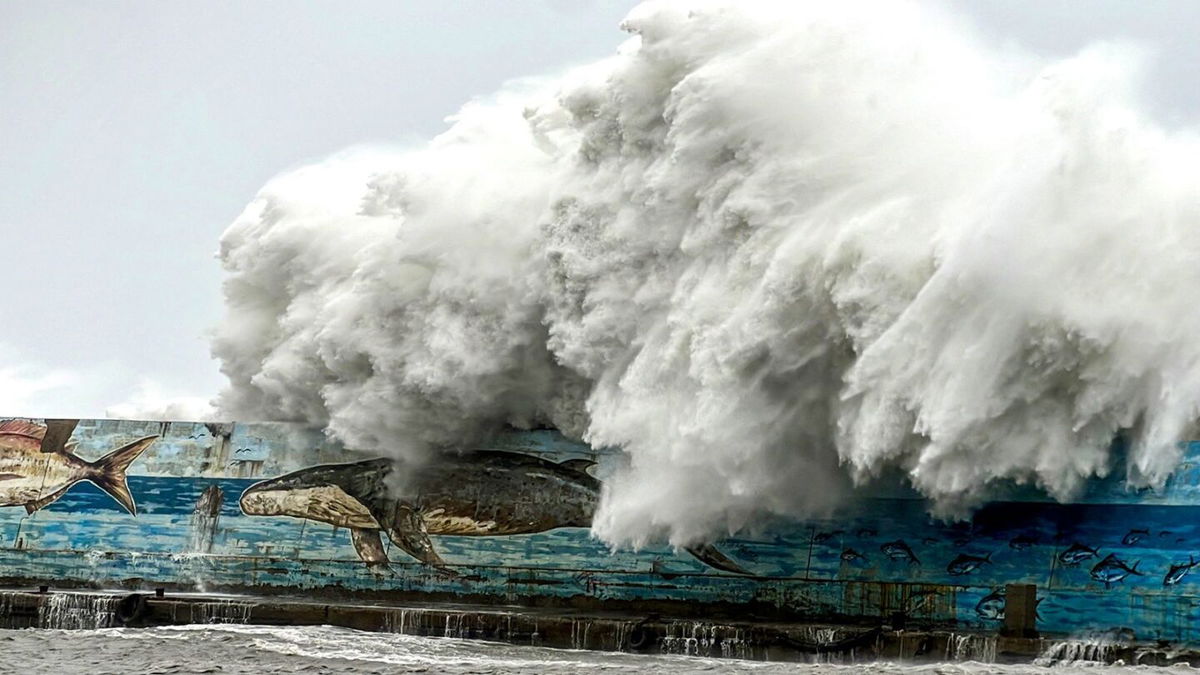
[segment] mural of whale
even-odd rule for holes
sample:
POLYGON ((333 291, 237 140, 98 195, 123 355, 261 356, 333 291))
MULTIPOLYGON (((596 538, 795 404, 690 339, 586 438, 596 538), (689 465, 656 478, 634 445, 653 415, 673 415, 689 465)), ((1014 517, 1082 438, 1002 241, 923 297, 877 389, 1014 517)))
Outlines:
MULTIPOLYGON (((388 565, 379 532, 385 532, 394 545, 425 564, 445 570, 445 565, 428 535, 495 536, 536 533, 563 527, 590 527, 599 498, 600 482, 585 471, 595 462, 578 458, 557 463, 529 455, 495 451, 478 451, 447 457, 403 475, 394 475, 396 464, 386 457, 353 463, 313 466, 249 486, 240 497, 240 507, 246 515, 289 516, 322 522, 350 529, 357 555, 372 568, 388 565)), ((714 547, 704 544, 685 549, 710 567, 739 574, 750 574, 714 547)))

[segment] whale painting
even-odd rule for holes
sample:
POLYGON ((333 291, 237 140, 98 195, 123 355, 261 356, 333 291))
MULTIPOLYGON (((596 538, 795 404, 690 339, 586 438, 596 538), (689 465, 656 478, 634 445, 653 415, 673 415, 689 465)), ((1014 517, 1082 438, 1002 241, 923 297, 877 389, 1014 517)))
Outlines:
MULTIPOLYGON (((585 471, 594 463, 580 458, 557 463, 529 455, 496 451, 477 451, 445 458, 401 476, 395 475, 397 464, 385 458, 350 463, 314 466, 254 484, 245 490, 239 502, 244 514, 263 516, 288 516, 322 522, 350 529, 352 542, 360 558, 372 568, 386 567, 389 562, 379 532, 385 532, 394 545, 421 562, 444 571, 447 567, 428 535, 495 536, 537 533, 564 527, 590 527, 599 498, 600 482, 585 471)), ((703 544, 684 549, 710 567, 739 574, 751 574, 711 545, 703 544)))
POLYGON ((81 481, 91 482, 109 495, 131 514, 136 516, 137 506, 127 484, 126 471, 130 464, 156 440, 157 436, 146 436, 125 445, 94 461, 85 460, 74 454, 74 447, 68 440, 75 425, 76 420, 48 420, 45 425, 19 419, 0 422, 0 506, 23 506, 31 514, 62 497, 70 488, 81 481))
POLYGON ((890 621, 899 614, 909 624, 995 631, 1004 616, 1008 584, 1036 585, 1039 631, 1065 634, 1130 626, 1140 634, 1200 646, 1200 621, 1179 621, 1179 608, 1200 607, 1200 443, 1184 448, 1185 468, 1159 491, 1133 491, 1118 475, 1097 481, 1070 503, 1057 503, 1025 487, 981 508, 960 524, 931 518, 925 501, 898 486, 880 487, 820 518, 766 517, 712 545, 689 549, 703 563, 684 560, 663 543, 650 543, 639 551, 611 550, 591 534, 607 476, 621 470, 626 459, 617 448, 593 448, 552 430, 499 430, 479 452, 442 456, 424 468, 380 458, 364 461, 321 433, 291 425, 120 420, 0 419, 0 507, 0 545, 0 576, 10 586, 60 585, 227 590, 247 594, 319 594, 409 600, 606 607, 621 611, 642 602, 657 608, 687 603, 788 617, 846 617, 854 621, 890 621))

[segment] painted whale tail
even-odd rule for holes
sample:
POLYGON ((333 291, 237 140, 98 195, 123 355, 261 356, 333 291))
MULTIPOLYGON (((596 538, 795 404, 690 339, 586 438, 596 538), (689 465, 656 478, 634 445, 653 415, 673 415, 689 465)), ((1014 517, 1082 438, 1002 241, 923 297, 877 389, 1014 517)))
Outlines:
POLYGON ((137 516, 137 507, 128 486, 126 472, 130 464, 147 448, 156 440, 159 436, 148 436, 132 442, 91 463, 88 479, 109 495, 132 515, 137 516))
POLYGON ((721 570, 748 576, 757 576, 742 567, 716 548, 710 544, 700 544, 684 548, 684 550, 708 566, 721 570))

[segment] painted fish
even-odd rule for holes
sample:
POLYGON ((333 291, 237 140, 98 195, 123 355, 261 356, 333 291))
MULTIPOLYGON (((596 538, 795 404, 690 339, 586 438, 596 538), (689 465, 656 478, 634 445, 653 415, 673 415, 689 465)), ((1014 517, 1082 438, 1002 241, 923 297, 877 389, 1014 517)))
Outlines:
POLYGON ((1194 556, 1189 556, 1189 563, 1173 563, 1164 577, 1162 585, 1165 587, 1179 584, 1182 580, 1198 563, 1195 561, 1194 556))
POLYGON ((857 536, 862 538, 873 537, 878 535, 878 531, 872 528, 862 528, 856 531, 857 536))
POLYGON ((840 555, 840 559, 845 562, 852 563, 856 561, 860 561, 867 562, 865 555, 851 548, 845 548, 840 555))
POLYGON ((920 564, 920 562, 911 549, 903 540, 898 540, 881 545, 880 549, 889 559, 897 561, 905 561, 911 563, 920 564))
POLYGON ((1137 544, 1150 534, 1149 529, 1131 529, 1122 539, 1122 545, 1131 546, 1137 544))
POLYGON ((1015 550, 1023 550, 1031 547, 1039 543, 1038 538, 1032 535, 1026 534, 1022 534, 1015 537, 1009 541, 1009 547, 1015 550))
POLYGON ((1001 588, 993 591, 980 600, 975 607, 975 611, 980 618, 986 620, 1001 620, 1005 619, 1006 599, 1005 589, 1001 588))
POLYGON ((1098 556, 1098 549, 1089 548, 1075 541, 1070 547, 1059 554, 1059 561, 1066 566, 1077 566, 1085 560, 1098 556))
POLYGON ((76 420, 48 420, 46 425, 18 419, 0 423, 0 506, 24 506, 28 513, 33 513, 61 498, 72 486, 81 481, 89 481, 105 492, 132 515, 136 515, 137 507, 126 481, 126 469, 158 436, 148 436, 131 442, 94 461, 88 461, 74 454, 75 446, 67 441, 76 424, 76 420))
POLYGON ((948 564, 947 571, 950 575, 958 576, 967 574, 977 569, 984 564, 990 564, 990 552, 981 557, 965 554, 961 554, 948 564))
MULTIPOLYGON (((1004 620, 1006 612, 1006 595, 1004 587, 994 590, 977 603, 975 610, 980 618, 986 620, 1004 620)), ((1035 619, 1041 622, 1040 606, 1045 598, 1037 598, 1035 602, 1035 619)))
POLYGON ((1111 584, 1123 581, 1128 575, 1143 575, 1136 569, 1139 561, 1135 561, 1132 568, 1114 554, 1110 554, 1091 569, 1090 576, 1097 581, 1104 583, 1106 588, 1110 588, 1111 584))
MULTIPOLYGON (((245 515, 288 516, 323 522, 350 529, 355 550, 368 567, 386 566, 389 562, 379 534, 385 532, 395 546, 427 565, 443 570, 447 568, 428 535, 495 536, 535 533, 563 527, 589 527, 600 496, 600 482, 585 471, 595 462, 579 458, 556 463, 534 456, 511 452, 478 451, 447 457, 398 477, 400 465, 383 458, 352 463, 314 466, 249 486, 238 501, 245 515)), ((684 550, 711 567, 744 575, 751 574, 711 544, 696 544, 684 550)))

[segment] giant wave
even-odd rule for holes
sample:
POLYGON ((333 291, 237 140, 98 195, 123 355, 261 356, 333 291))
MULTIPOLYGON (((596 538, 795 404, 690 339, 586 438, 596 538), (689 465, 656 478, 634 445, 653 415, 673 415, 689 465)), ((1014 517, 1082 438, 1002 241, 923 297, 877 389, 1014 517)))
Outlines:
POLYGON ((1192 130, 1166 131, 1144 118, 1134 94, 1140 56, 1127 46, 1097 45, 1057 62, 988 46, 962 23, 925 5, 900 2, 787 3, 700 1, 643 3, 623 23, 632 37, 610 58, 556 77, 524 79, 460 109, 448 130, 421 148, 349 152, 278 177, 265 187, 221 239, 227 313, 213 346, 231 383, 218 404, 237 418, 301 421, 322 428, 351 446, 422 462, 470 444, 498 425, 553 425, 596 446, 619 446, 628 460, 607 482, 593 531, 615 546, 666 538, 679 546, 748 527, 764 515, 805 516, 828 511, 857 485, 901 473, 941 515, 958 516, 1014 483, 1034 484, 1058 499, 1070 498, 1092 477, 1125 471, 1135 485, 1157 485, 1173 471, 1200 406, 1200 314, 1194 306, 1200 283, 1200 143, 1192 130), (1131 449, 1117 461, 1109 445, 1123 429, 1131 449))

